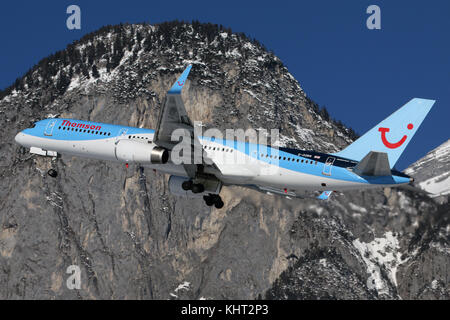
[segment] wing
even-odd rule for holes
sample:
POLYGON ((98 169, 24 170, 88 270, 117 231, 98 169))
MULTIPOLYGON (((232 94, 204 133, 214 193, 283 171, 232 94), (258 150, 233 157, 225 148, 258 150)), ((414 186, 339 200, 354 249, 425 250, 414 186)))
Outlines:
POLYGON ((192 122, 189 118, 184 105, 181 95, 182 89, 186 82, 192 66, 190 64, 175 82, 167 94, 163 103, 160 113, 156 130, 154 144, 170 150, 180 141, 172 141, 172 134, 174 130, 181 129, 182 133, 180 139, 190 139, 182 141, 191 141, 191 149, 192 161, 188 164, 183 165, 189 177, 194 178, 196 174, 198 167, 194 162, 194 154, 202 154, 202 147, 194 133, 194 128, 192 122), (199 149, 197 153, 193 153, 195 148, 199 149))
POLYGON ((181 92, 192 66, 190 64, 173 85, 165 97, 159 117, 155 135, 155 144, 168 149, 171 150, 176 143, 171 140, 172 132, 177 129, 185 129, 187 133, 190 137, 193 132, 193 125, 187 114, 183 101, 181 97, 181 92))

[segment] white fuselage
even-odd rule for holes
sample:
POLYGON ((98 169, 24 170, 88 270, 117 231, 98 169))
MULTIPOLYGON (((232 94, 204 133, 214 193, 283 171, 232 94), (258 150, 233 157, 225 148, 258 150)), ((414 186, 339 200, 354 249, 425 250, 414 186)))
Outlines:
MULTIPOLYGON (((213 165, 205 166, 205 172, 214 175, 225 184, 265 186, 276 188, 287 191, 348 190, 383 186, 379 184, 373 185, 348 170, 330 165, 326 168, 326 164, 295 155, 288 157, 283 157, 268 156, 260 153, 262 149, 267 147, 257 147, 253 150, 240 150, 237 146, 229 147, 222 142, 215 142, 208 138, 200 138, 204 153, 203 157, 213 165), (340 178, 344 175, 344 179, 340 178)), ((154 137, 154 132, 147 132, 131 133, 125 130, 121 133, 110 136, 76 140, 76 136, 72 131, 66 140, 63 136, 56 139, 54 134, 48 136, 29 134, 25 131, 20 133, 16 137, 16 141, 23 146, 32 148, 32 147, 64 154, 100 160, 133 163, 131 159, 126 161, 117 157, 117 146, 122 141, 135 141, 143 145, 151 143, 154 137)), ((183 165, 174 163, 173 155, 167 164, 161 164, 141 163, 142 166, 148 167, 168 174, 188 177, 183 165)), ((274 149, 270 148, 272 154, 274 149)))

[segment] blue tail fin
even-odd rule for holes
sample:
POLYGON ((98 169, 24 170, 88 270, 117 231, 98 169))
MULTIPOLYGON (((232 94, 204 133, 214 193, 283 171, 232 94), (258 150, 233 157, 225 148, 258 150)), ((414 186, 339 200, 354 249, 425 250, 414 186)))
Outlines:
POLYGON ((391 115, 343 150, 334 155, 358 161, 362 160, 370 151, 383 152, 387 153, 390 167, 393 167, 421 124, 435 102, 434 100, 414 98, 391 115))

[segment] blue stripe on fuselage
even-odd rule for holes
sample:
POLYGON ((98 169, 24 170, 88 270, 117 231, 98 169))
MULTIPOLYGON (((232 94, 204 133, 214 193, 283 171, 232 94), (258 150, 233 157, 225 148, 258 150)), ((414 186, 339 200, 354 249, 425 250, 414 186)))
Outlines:
MULTIPOLYGON (((321 177, 353 182, 372 184, 396 184, 409 182, 409 178, 397 176, 376 177, 366 176, 363 177, 356 174, 343 167, 332 166, 331 175, 323 175, 324 164, 320 162, 316 162, 315 158, 308 158, 292 154, 269 146, 244 142, 222 139, 218 139, 207 137, 202 137, 203 140, 220 144, 228 148, 232 148, 260 161, 277 165, 282 168, 293 171, 321 177), (275 155, 282 159, 274 159, 269 156, 275 155), (267 153, 268 157, 265 156, 267 153)), ((302 150, 298 150, 298 154, 302 154, 302 150)), ((329 157, 339 158, 332 155, 329 157)))
POLYGON ((125 131, 125 135, 142 134, 153 134, 155 131, 151 129, 139 128, 102 123, 78 120, 70 119, 54 118, 56 119, 47 119, 36 122, 34 128, 29 128, 24 130, 23 133, 38 137, 57 140, 79 141, 92 140, 98 140, 112 138, 119 136, 125 131), (45 134, 48 126, 53 121, 55 121, 51 135, 45 134), (67 120, 71 124, 67 126, 67 120), (75 123, 75 127, 71 125, 75 123))
MULTIPOLYGON (((244 142, 222 139, 216 139, 208 137, 201 137, 202 140, 209 141, 223 145, 225 147, 234 149, 260 161, 276 165, 285 169, 321 177, 354 182, 373 184, 396 184, 409 182, 409 178, 397 176, 377 177, 361 177, 350 171, 346 168, 337 166, 332 166, 330 175, 323 175, 324 164, 313 159, 296 155, 268 146, 244 142), (270 158, 271 155, 277 155, 281 159, 274 159, 270 158), (269 157, 264 157, 267 153, 269 157)), ((24 133, 42 138, 60 140, 75 141, 98 140, 112 138, 122 135, 125 130, 125 135, 146 134, 153 134, 156 132, 151 129, 139 128, 109 124, 71 119, 56 118, 54 119, 46 119, 35 123, 35 127, 23 130, 24 133), (51 121, 55 121, 51 136, 44 134, 51 121), (69 121, 71 125, 67 126, 65 121, 69 121), (73 122, 77 125, 72 126, 73 122)), ((338 157, 331 155, 329 157, 338 157)))

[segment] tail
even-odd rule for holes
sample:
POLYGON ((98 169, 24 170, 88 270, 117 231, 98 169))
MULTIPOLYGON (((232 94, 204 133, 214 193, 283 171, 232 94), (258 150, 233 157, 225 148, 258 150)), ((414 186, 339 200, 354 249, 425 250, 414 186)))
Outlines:
POLYGON ((393 168, 398 159, 401 155, 435 102, 435 100, 422 99, 418 98, 414 98, 406 104, 354 142, 343 150, 335 154, 335 155, 349 159, 360 161, 371 151, 382 152, 387 153, 390 167, 393 168))

